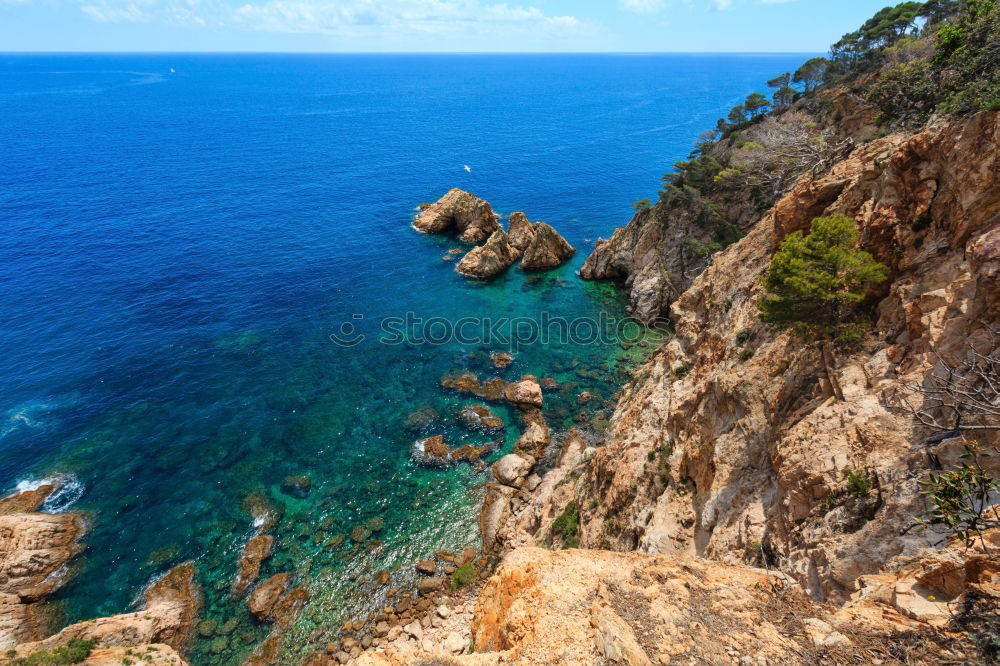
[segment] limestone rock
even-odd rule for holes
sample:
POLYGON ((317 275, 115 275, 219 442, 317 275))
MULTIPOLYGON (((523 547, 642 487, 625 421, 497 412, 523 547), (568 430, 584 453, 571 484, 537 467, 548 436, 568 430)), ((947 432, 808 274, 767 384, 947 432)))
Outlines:
POLYGON ((437 569, 437 563, 433 560, 422 560, 415 565, 416 572, 426 575, 433 575, 437 569))
POLYGON ((424 233, 443 234, 457 234, 462 241, 469 243, 480 243, 500 228, 497 217, 488 203, 468 193, 456 188, 451 190, 437 202, 429 206, 419 214, 413 224, 416 229, 424 233))
POLYGON ((535 234, 533 227, 523 212, 512 212, 509 217, 507 234, 508 234, 510 242, 518 251, 523 253, 529 246, 535 234))
POLYGON ((543 222, 538 222, 533 225, 534 234, 528 246, 524 251, 520 267, 523 271, 538 271, 556 268, 575 254, 575 249, 549 225, 543 222))
POLYGON ((474 248, 465 255, 456 267, 457 272, 465 276, 486 279, 494 277, 506 271, 520 256, 520 252, 510 243, 506 233, 502 229, 493 232, 485 244, 474 248))

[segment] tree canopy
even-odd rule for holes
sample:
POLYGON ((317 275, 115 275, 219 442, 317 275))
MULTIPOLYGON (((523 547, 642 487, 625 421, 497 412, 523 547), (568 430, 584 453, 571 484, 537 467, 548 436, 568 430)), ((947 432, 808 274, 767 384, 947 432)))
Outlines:
POLYGON ((798 231, 787 236, 773 258, 763 283, 769 293, 758 302, 761 320, 813 334, 837 336, 853 328, 855 311, 873 287, 888 278, 888 268, 875 261, 869 253, 856 248, 859 234, 854 221, 841 214, 813 219, 809 235, 798 231))

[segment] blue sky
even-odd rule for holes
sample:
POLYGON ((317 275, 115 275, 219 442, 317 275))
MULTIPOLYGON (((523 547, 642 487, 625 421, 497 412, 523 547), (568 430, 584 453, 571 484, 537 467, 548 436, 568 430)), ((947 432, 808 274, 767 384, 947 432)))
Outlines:
POLYGON ((888 3, 884 0, 561 0, 494 1, 490 0, 0 0, 0 51, 148 51, 469 52, 607 51, 628 52, 726 51, 737 52, 819 52, 888 3))

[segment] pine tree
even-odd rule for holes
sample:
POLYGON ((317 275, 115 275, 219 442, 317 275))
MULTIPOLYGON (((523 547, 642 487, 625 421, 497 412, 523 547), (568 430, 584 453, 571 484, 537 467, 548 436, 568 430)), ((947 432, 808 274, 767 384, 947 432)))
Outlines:
POLYGON ((839 213, 829 217, 814 219, 808 236, 799 231, 788 235, 773 258, 763 283, 769 294, 760 300, 758 306, 762 320, 816 335, 841 335, 858 328, 853 318, 857 307, 867 296, 871 288, 888 278, 888 268, 875 261, 869 253, 855 248, 859 235, 853 220, 839 213))

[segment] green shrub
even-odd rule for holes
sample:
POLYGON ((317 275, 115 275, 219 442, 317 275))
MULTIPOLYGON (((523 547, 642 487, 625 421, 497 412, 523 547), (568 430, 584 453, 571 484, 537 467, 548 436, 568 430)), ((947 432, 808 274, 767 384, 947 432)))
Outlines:
POLYGON ((560 515, 552 522, 552 532, 560 536, 564 548, 576 548, 579 544, 579 515, 575 501, 571 500, 560 515))
POLYGON ((457 567, 451 578, 451 587, 454 591, 470 583, 475 579, 476 571, 471 562, 467 562, 457 567))
POLYGON ((849 494, 860 497, 867 496, 871 490, 872 486, 872 481, 865 475, 854 471, 848 468, 846 468, 842 471, 847 482, 847 490, 849 494))
MULTIPOLYGON (((977 538, 981 540, 983 532, 1000 526, 1000 521, 993 507, 992 497, 1000 491, 1000 483, 986 471, 982 460, 990 456, 976 441, 965 443, 963 455, 959 456, 962 462, 950 470, 939 473, 930 473, 927 481, 920 482, 923 489, 921 493, 932 502, 933 507, 928 520, 923 521, 925 525, 941 525, 949 532, 963 539, 967 546, 971 546, 977 538)), ((985 540, 981 544, 986 547, 985 540)))
POLYGON ((685 365, 682 364, 673 369, 673 374, 675 378, 680 379, 686 376, 689 372, 689 368, 685 365))
POLYGON ((636 212, 640 212, 651 209, 651 202, 647 197, 646 199, 638 200, 631 205, 636 212))
POLYGON ((13 659, 10 663, 19 666, 61 666, 79 663, 85 660, 90 654, 95 644, 95 641, 74 638, 69 640, 66 646, 55 647, 50 650, 42 650, 17 659, 13 659))
POLYGON ((830 217, 814 219, 808 236, 799 231, 786 237, 773 259, 763 282, 769 293, 758 302, 761 320, 816 335, 834 335, 848 327, 856 325, 853 316, 871 288, 887 279, 889 269, 876 261, 866 252, 855 248, 859 235, 853 220, 840 213, 830 217))

